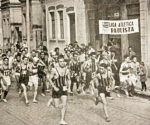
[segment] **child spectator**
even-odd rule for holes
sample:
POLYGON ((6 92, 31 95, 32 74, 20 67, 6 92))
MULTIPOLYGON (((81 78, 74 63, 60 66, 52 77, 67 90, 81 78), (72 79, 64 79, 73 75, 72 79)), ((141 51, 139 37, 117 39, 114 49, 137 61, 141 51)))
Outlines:
POLYGON ((141 62, 140 67, 140 75, 141 87, 141 91, 145 90, 146 92, 147 88, 146 83, 147 79, 146 68, 144 62, 141 62))

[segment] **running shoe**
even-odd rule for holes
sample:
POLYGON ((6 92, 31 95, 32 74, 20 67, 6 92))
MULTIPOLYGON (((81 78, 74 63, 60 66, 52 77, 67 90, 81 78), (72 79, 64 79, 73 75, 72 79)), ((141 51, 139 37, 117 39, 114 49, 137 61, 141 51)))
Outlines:
POLYGON ((63 120, 62 120, 58 123, 61 125, 67 125, 67 123, 63 120))
POLYGON ((37 100, 33 100, 33 103, 38 103, 38 101, 37 100))
POLYGON ((107 121, 105 122, 110 122, 111 121, 107 116, 105 120, 107 121))
POLYGON ((46 95, 43 93, 41 93, 41 96, 45 97, 46 95))
POLYGON ((3 99, 3 102, 7 103, 7 100, 5 99, 3 99))

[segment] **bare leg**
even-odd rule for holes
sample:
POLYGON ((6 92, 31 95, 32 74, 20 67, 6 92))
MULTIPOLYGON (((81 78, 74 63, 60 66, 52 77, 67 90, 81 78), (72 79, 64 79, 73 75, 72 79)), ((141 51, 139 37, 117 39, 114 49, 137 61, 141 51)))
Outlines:
POLYGON ((67 96, 61 96, 62 105, 61 112, 61 119, 60 124, 67 124, 65 121, 65 117, 67 106, 67 96))
POLYGON ((106 121, 109 122, 110 122, 107 108, 107 103, 106 98, 104 93, 100 93, 101 101, 102 99, 103 109, 106 117, 106 121))
POLYGON ((29 103, 27 95, 27 90, 25 85, 23 84, 20 85, 22 86, 25 99, 25 103, 28 104, 29 103))
POLYGON ((35 86, 34 84, 34 89, 35 87, 34 91, 34 95, 33 102, 36 103, 38 102, 36 98, 37 98, 38 85, 37 83, 35 86))

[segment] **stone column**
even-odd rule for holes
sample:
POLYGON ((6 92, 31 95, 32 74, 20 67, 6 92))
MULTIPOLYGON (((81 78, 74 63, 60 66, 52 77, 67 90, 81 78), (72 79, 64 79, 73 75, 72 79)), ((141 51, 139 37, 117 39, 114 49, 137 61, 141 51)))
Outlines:
POLYGON ((148 51, 150 47, 150 42, 149 44, 150 38, 150 24, 149 26, 150 18, 150 0, 140 0, 140 22, 141 38, 141 53, 142 61, 145 62, 146 66, 147 65, 148 70, 149 74, 148 72, 149 76, 150 76, 150 51, 148 51))
POLYGON ((26 16, 27 30, 27 37, 28 49, 29 53, 30 51, 30 19, 29 15, 31 15, 28 13, 30 12, 29 9, 30 4, 29 6, 29 0, 26 0, 26 16))
POLYGON ((3 47, 3 39, 2 26, 2 20, 1 7, 1 0, 0 1, 0 45, 1 49, 0 47, 1 50, 3 47))
MULTIPOLYGON (((123 34, 122 36, 121 34, 121 45, 122 55, 122 59, 125 59, 123 58, 124 56, 124 55, 128 53, 129 42, 128 41, 128 35, 123 34)), ((120 9, 121 13, 121 20, 124 20, 128 19, 127 15, 127 11, 126 4, 124 3, 122 3, 120 8, 121 10, 120 9)))

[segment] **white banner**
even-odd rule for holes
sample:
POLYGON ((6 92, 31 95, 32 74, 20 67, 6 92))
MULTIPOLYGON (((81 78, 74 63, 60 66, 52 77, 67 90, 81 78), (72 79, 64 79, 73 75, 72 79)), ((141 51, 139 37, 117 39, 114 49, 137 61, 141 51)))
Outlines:
POLYGON ((116 35, 123 34, 130 34, 139 32, 139 28, 138 19, 133 19, 129 20, 99 20, 99 34, 115 34, 113 35, 118 34, 116 35))

